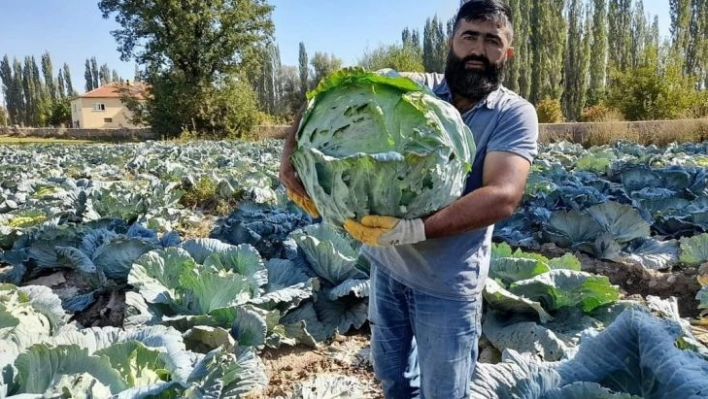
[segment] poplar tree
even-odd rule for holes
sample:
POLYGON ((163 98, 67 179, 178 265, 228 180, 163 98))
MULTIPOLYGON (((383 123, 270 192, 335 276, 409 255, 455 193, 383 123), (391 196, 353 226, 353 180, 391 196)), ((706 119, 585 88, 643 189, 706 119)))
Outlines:
POLYGON ((590 54, 590 77, 588 99, 588 103, 593 105, 601 101, 605 97, 607 72, 607 50, 608 46, 607 35, 607 0, 593 0, 593 5, 592 10, 593 14, 592 27, 592 50, 590 54))
POLYGON ((299 73, 300 83, 301 97, 304 99, 309 88, 309 65, 307 52, 304 43, 300 41, 299 46, 299 73))
POLYGON ((101 84, 99 66, 98 68, 98 63, 95 56, 91 58, 91 71, 92 85, 94 89, 100 87, 101 84))
POLYGON ((66 97, 67 97, 66 85, 65 82, 63 69, 59 69, 57 79, 57 96, 62 99, 66 97))
POLYGON ((66 93, 68 97, 72 97, 76 95, 77 95, 77 93, 74 89, 72 82, 70 68, 68 64, 64 62, 63 67, 63 74, 65 82, 66 93))
POLYGON ((84 77, 85 79, 85 89, 87 92, 93 90, 95 87, 93 81, 93 77, 90 60, 86 58, 85 67, 84 77))
POLYGON ((53 102, 57 97, 57 90, 56 85, 54 79, 54 70, 50 56, 48 52, 46 52, 41 56, 42 71, 47 92, 49 97, 53 102))
POLYGON ((564 88, 561 102, 564 115, 566 120, 577 121, 580 117, 585 104, 585 96, 587 85, 587 58, 586 47, 588 42, 587 21, 584 21, 584 9, 582 0, 570 0, 568 11, 568 33, 565 57, 564 58, 564 88))

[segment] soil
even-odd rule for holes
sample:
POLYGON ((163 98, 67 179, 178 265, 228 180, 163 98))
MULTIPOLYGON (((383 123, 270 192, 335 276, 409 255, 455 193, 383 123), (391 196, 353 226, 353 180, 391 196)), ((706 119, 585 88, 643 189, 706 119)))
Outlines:
POLYGON ((319 375, 330 374, 352 377, 359 381, 363 390, 363 396, 357 396, 363 399, 382 399, 383 395, 379 384, 374 377, 372 365, 369 360, 369 333, 365 329, 342 335, 338 335, 330 342, 322 343, 315 349, 303 346, 289 347, 282 347, 278 350, 266 349, 260 354, 265 364, 270 383, 265 392, 249 396, 249 399, 280 399, 291 398, 298 385, 319 375))

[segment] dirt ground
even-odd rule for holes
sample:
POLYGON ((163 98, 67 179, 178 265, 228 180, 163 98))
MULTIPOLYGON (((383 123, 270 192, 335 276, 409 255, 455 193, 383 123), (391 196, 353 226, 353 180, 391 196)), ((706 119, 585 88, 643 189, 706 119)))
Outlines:
POLYGON ((298 391, 299 385, 318 376, 328 375, 337 375, 355 378, 359 383, 360 391, 332 397, 343 398, 382 399, 383 395, 379 383, 375 379, 372 366, 369 360, 369 333, 365 328, 345 335, 339 335, 333 339, 331 343, 321 345, 316 349, 305 347, 285 347, 278 350, 267 349, 261 355, 266 367, 270 382, 269 386, 266 391, 248 399, 280 399, 291 398, 294 391, 298 391))

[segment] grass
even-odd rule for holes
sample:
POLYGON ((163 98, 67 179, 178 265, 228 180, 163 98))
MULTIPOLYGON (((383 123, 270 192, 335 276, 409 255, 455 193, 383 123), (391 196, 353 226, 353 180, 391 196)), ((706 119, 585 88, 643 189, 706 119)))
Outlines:
POLYGON ((644 145, 650 145, 665 146, 671 143, 679 143, 690 142, 699 143, 708 139, 708 119, 691 119, 629 122, 614 121, 574 124, 568 124, 552 126, 541 126, 539 141, 546 143, 565 140, 580 143, 585 147, 605 145, 622 140, 638 143, 644 145))
POLYGON ((4 136, 0 136, 0 145, 27 144, 91 144, 97 142, 90 140, 68 139, 43 138, 39 137, 20 137, 4 136))

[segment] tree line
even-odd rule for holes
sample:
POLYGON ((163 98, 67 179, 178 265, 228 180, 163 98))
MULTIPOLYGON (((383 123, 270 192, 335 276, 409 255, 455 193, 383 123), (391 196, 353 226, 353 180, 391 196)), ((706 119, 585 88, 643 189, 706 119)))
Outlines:
MULTIPOLYGON (((660 36, 658 16, 651 16, 645 11, 643 0, 508 0, 514 19, 514 55, 507 67, 504 84, 540 108, 556 107, 546 122, 577 121, 596 116, 599 107, 606 114, 613 109, 622 119, 637 120, 705 116, 708 112, 708 96, 705 90, 708 85, 708 0, 670 0, 671 32, 667 39, 660 36)), ((444 20, 435 16, 426 20, 422 32, 406 27, 402 30, 401 42, 382 46, 363 54, 357 64, 368 69, 391 68, 402 71, 443 72, 454 20, 444 20)), ((295 74, 291 66, 261 70, 273 84, 255 86, 260 98, 271 100, 263 110, 291 113, 303 102, 303 96, 297 94, 313 87, 313 81, 307 78, 306 52, 301 42, 299 74, 295 74), (274 106, 273 99, 281 99, 280 106, 274 106)), ((268 65, 280 65, 276 53, 270 53, 268 65)), ((340 65, 332 61, 332 67, 340 65)))
MULTIPOLYGON (((5 106, 0 108, 0 126, 4 124, 37 127, 70 125, 71 119, 70 99, 79 94, 72 81, 71 71, 68 63, 63 63, 62 67, 55 70, 49 53, 45 52, 39 59, 39 65, 34 55, 25 56, 22 61, 14 56, 11 62, 7 53, 0 62, 0 80, 5 106)), ((99 68, 95 57, 86 60, 85 90, 89 91, 109 83, 122 81, 116 70, 111 70, 106 63, 99 68)))
MULTIPOLYGON (((326 75, 342 67, 343 61, 335 55, 319 52, 310 55, 304 43, 300 43, 298 65, 282 65, 271 16, 273 6, 266 0, 222 0, 214 2, 186 2, 179 0, 165 0, 149 6, 126 0, 100 0, 98 6, 104 18, 114 18, 121 27, 113 32, 122 61, 133 61, 137 64, 136 78, 146 83, 146 101, 133 101, 126 95, 126 105, 134 111, 135 121, 147 124, 167 137, 179 135, 187 131, 203 135, 229 137, 247 134, 256 123, 288 123, 304 104, 306 94, 326 75)), ((696 116, 708 112, 708 99, 705 88, 708 84, 708 0, 670 0, 671 31, 669 37, 660 37, 658 18, 645 12, 642 0, 508 0, 514 17, 514 37, 515 57, 508 63, 504 84, 534 104, 548 121, 581 120, 613 111, 628 119, 674 118, 696 116)), ((427 19, 421 30, 402 27, 400 41, 364 52, 356 64, 369 69, 390 68, 403 71, 443 72, 454 21, 433 16, 427 19)), ((49 98, 49 83, 38 84, 41 73, 35 73, 31 58, 21 66, 20 78, 28 76, 35 89, 25 89, 13 72, 5 84, 10 83, 6 90, 30 95, 23 108, 14 108, 12 117, 30 114, 25 110, 34 106, 33 98, 49 98)), ((86 90, 108 78, 108 68, 101 68, 92 60, 86 60, 86 90)))

